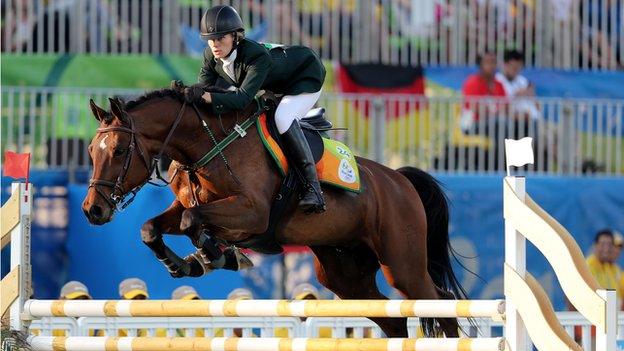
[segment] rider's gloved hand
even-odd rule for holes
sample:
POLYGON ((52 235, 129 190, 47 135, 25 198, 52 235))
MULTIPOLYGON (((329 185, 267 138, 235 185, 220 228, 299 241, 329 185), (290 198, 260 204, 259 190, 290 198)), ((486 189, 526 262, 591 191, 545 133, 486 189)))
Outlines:
POLYGON ((196 84, 185 88, 184 94, 185 92, 185 99, 187 103, 196 103, 202 101, 202 96, 205 92, 205 88, 203 84, 196 84))
POLYGON ((185 87, 183 82, 180 80, 171 80, 170 84, 170 88, 175 90, 182 89, 185 87))

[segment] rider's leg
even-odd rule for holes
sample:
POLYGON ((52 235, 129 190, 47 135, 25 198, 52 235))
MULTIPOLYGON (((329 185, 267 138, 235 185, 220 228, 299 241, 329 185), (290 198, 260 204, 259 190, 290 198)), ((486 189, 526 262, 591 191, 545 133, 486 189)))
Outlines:
POLYGON ((318 178, 315 164, 311 150, 309 145, 298 122, 314 105, 320 96, 320 91, 315 93, 306 93, 294 96, 288 95, 283 97, 275 112, 276 125, 287 147, 286 154, 290 156, 291 160, 301 173, 306 182, 305 189, 300 202, 298 206, 307 212, 313 211, 322 213, 325 209, 325 203, 318 178))

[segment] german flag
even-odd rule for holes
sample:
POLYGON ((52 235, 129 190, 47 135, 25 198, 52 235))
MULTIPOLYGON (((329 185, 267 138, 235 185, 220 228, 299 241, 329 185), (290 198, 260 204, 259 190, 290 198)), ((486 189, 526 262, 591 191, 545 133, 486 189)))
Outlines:
POLYGON ((376 123, 384 123, 385 139, 384 152, 388 165, 395 166, 418 163, 415 156, 420 148, 426 148, 432 135, 430 125, 429 111, 425 97, 425 80, 423 67, 417 66, 394 66, 379 64, 365 64, 343 65, 334 65, 335 82, 336 90, 343 93, 364 94, 370 94, 367 98, 360 99, 353 95, 353 99, 348 102, 342 111, 336 111, 350 117, 344 121, 344 127, 347 127, 352 138, 347 141, 348 145, 354 147, 360 155, 367 155, 376 145, 369 145, 371 133, 376 123), (374 105, 373 101, 379 98, 381 105, 374 105))

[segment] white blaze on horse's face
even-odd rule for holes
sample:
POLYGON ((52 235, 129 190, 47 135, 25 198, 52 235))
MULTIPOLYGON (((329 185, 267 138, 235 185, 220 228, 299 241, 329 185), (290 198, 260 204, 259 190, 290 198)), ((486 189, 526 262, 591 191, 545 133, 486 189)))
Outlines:
POLYGON ((109 134, 105 135, 103 139, 101 140, 99 144, 99 148, 102 150, 106 149, 107 146, 105 142, 109 135, 107 135, 109 134))

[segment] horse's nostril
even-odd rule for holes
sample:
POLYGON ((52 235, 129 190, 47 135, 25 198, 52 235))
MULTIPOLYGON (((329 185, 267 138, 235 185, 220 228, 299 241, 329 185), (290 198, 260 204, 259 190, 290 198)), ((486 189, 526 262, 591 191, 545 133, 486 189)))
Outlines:
POLYGON ((92 205, 89 211, 89 212, 93 218, 97 219, 101 218, 103 212, 101 207, 96 205, 92 205))

